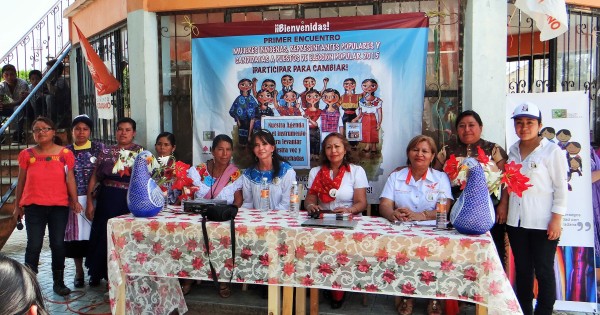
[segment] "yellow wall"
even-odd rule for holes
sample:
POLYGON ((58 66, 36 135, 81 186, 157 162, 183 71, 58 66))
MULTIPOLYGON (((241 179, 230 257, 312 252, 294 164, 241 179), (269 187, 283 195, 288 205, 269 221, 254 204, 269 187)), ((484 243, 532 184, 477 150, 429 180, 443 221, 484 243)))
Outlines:
MULTIPOLYGON (((89 37, 101 32, 114 25, 126 20, 127 16, 127 2, 122 0, 104 0, 98 1, 82 0, 75 2, 65 10, 64 14, 71 22, 75 22, 85 36, 89 37)), ((71 37, 71 42, 74 44, 79 42, 76 33, 70 23, 69 28, 69 33, 71 37)))
MULTIPOLYGON (((264 0, 228 0, 216 1, 180 0, 174 1, 172 0, 145 0, 148 11, 155 12, 187 10, 218 9, 237 7, 246 7, 270 5, 291 5, 307 3, 327 2, 323 0, 270 0, 272 1, 264 0)), ((342 1, 340 0, 332 0, 335 1, 342 1)))
POLYGON ((566 0, 566 3, 569 4, 582 6, 589 7, 593 7, 600 8, 600 1, 596 0, 566 0))

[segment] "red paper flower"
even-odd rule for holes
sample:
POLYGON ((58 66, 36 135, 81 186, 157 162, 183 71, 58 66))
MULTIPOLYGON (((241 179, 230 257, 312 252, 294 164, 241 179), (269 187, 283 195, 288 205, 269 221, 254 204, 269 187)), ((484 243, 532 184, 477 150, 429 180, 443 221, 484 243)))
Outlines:
POLYGON ((452 181, 458 176, 459 170, 459 163, 454 154, 452 154, 448 159, 444 168, 444 171, 448 176, 451 182, 452 181))
POLYGON ((511 163, 506 163, 504 173, 501 180, 502 184, 504 184, 507 189, 508 193, 514 192, 517 196, 522 197, 522 193, 530 187, 533 186, 527 182, 529 182, 529 178, 521 173, 520 170, 522 166, 521 164, 518 164, 513 161, 509 162, 511 163))

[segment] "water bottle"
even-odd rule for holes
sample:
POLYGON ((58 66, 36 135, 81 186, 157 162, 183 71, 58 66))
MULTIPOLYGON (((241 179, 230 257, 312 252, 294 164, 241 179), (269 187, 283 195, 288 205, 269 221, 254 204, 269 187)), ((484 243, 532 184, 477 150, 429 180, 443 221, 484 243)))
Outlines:
POLYGON ((290 191, 290 216, 296 218, 298 217, 299 213, 300 204, 299 189, 297 181, 293 181, 292 184, 290 191))
POLYGON ((448 222, 447 217, 447 199, 444 193, 440 192, 437 197, 436 208, 436 227, 439 229, 447 229, 448 222))
POLYGON ((270 190, 269 185, 266 177, 263 177, 261 183, 260 199, 259 210, 263 211, 267 211, 270 210, 270 190))

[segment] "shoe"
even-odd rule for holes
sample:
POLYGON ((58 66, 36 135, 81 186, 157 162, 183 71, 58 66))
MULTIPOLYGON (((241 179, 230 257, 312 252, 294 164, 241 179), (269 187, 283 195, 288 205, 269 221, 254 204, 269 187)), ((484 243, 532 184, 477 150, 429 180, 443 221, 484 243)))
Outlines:
POLYGON ((345 300, 346 294, 345 296, 345 292, 341 291, 334 291, 332 292, 331 293, 331 308, 333 309, 337 309, 341 308, 345 300))
POLYGON ((97 287, 100 283, 101 280, 93 277, 90 277, 89 284, 90 287, 97 287))
POLYGON ((400 300, 397 306, 397 313, 400 315, 411 315, 413 311, 413 299, 411 298, 402 298, 404 297, 398 299, 400 300))
POLYGON ((75 288, 83 288, 85 285, 84 277, 83 276, 79 277, 76 276, 73 283, 75 288))
POLYGON ((71 293, 71 290, 67 287, 65 286, 64 281, 64 270, 54 270, 52 271, 53 275, 53 291, 57 294, 61 296, 63 296, 67 295, 71 293))
POLYGON ((194 280, 188 279, 182 279, 181 282, 181 289, 184 296, 189 294, 191 292, 192 286, 195 282, 194 280))
POLYGON ((231 295, 231 290, 229 284, 225 283, 221 283, 219 289, 219 293, 220 297, 225 298, 229 298, 231 295))
POLYGON ((441 306, 438 300, 430 300, 429 302, 426 310, 428 315, 441 315, 442 311, 441 310, 441 306))

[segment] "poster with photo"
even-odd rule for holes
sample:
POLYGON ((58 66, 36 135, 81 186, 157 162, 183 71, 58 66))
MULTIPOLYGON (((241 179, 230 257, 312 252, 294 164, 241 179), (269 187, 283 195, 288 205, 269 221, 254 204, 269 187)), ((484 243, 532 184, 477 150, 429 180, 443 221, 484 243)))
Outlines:
MULTIPOLYGON (((209 159, 211 142, 202 136, 206 131, 230 135, 234 141, 233 162, 243 168, 252 164, 249 139, 254 131, 264 128, 263 117, 298 117, 306 119, 309 127, 307 138, 309 145, 310 167, 320 166, 321 139, 331 132, 346 134, 347 123, 360 124, 360 135, 350 141, 352 158, 365 169, 370 183, 367 193, 368 203, 377 203, 389 172, 406 163, 405 148, 411 138, 421 133, 426 62, 429 29, 427 16, 423 13, 406 14, 310 19, 225 23, 194 25, 192 44, 192 98, 194 121, 194 164, 209 159)), ((296 169, 299 183, 307 183, 309 169, 296 169)))

